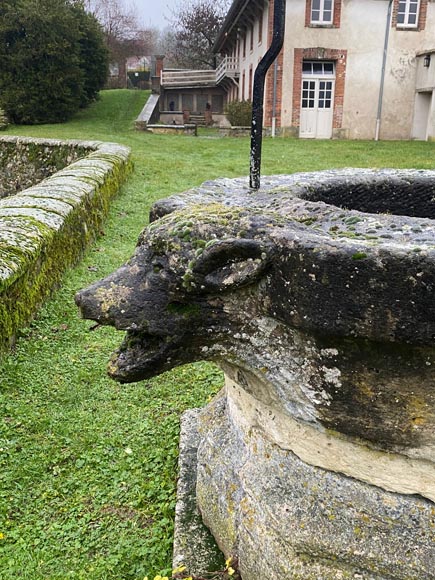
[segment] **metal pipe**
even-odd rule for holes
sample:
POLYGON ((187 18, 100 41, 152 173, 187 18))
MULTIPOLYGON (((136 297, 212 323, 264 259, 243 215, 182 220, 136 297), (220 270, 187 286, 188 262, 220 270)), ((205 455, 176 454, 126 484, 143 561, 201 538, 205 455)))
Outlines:
POLYGON ((387 54, 388 48, 391 17, 392 5, 393 0, 389 0, 386 26, 384 42, 383 57, 381 73, 380 88, 378 102, 377 116, 376 120, 375 137, 375 141, 379 140, 380 127, 382 111, 384 86, 387 54))
POLYGON ((278 62, 276 58, 274 64, 273 88, 272 114, 272 131, 271 135, 274 139, 275 136, 276 122, 276 112, 277 90, 277 82, 278 66, 278 62))
POLYGON ((263 120, 264 89, 266 74, 268 70, 277 57, 283 45, 285 28, 285 10, 286 0, 275 0, 274 5, 273 34, 272 43, 255 70, 253 92, 251 135, 250 170, 250 187, 255 190, 259 189, 260 185, 261 155, 263 120))

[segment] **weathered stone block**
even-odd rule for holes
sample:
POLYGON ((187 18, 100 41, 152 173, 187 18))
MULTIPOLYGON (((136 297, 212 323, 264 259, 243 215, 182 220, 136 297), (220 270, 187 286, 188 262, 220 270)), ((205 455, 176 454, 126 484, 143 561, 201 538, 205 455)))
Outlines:
POLYGON ((207 573, 224 568, 224 558, 209 530, 205 527, 198 509, 196 498, 197 472, 197 458, 198 446, 201 439, 198 432, 198 419, 199 409, 190 409, 183 414, 181 418, 179 467, 179 474, 177 488, 177 501, 175 517, 175 525, 173 559, 173 567, 186 566, 190 574, 201 576, 207 573))
POLYGON ((302 461, 295 453, 274 443, 260 425, 246 424, 241 407, 234 412, 234 402, 230 396, 223 396, 208 407, 200 418, 201 441, 198 453, 198 473, 197 498, 204 521, 212 530, 225 554, 238 554, 243 579, 266 578, 270 580, 292 579, 307 580, 329 580, 353 578, 384 580, 390 579, 435 578, 435 505, 420 497, 388 492, 381 488, 302 461))

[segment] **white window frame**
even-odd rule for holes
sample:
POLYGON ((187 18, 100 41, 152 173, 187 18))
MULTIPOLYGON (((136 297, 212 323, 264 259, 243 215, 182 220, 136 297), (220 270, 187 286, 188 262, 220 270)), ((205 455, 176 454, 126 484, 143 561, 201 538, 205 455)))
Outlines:
POLYGON ((418 27, 420 10, 420 0, 399 0, 398 4, 397 21, 397 27, 400 28, 414 28, 414 29, 418 27), (409 23, 410 16, 412 16, 415 14, 416 18, 416 23, 409 23), (416 5, 416 12, 410 12, 411 5, 416 5), (403 14, 403 22, 399 22, 399 16, 403 14))
MULTIPOLYGON (((310 0, 310 23, 314 25, 332 25, 334 17, 334 8, 335 0, 331 0, 331 14, 330 19, 325 19, 325 0, 319 0, 319 19, 313 19, 313 0, 310 0)), ((317 12, 317 7, 316 10, 317 12)))
POLYGON ((302 66, 302 74, 303 78, 307 79, 312 76, 319 77, 323 79, 327 78, 332 79, 336 79, 336 72, 335 74, 336 66, 335 61, 331 60, 321 61, 323 60, 316 60, 304 59, 302 66))

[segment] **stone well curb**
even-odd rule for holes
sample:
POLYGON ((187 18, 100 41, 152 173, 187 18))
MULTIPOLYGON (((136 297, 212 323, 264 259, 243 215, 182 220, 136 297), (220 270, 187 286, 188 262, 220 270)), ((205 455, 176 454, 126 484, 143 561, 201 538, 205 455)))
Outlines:
POLYGON ((37 184, 14 195, 0 200, 0 351, 13 343, 17 330, 29 321, 43 301, 60 281, 66 269, 76 263, 91 240, 95 238, 108 211, 110 202, 132 167, 129 148, 118 144, 93 141, 38 139, 23 137, 5 136, 0 138, 0 143, 14 143, 21 146, 28 144, 46 147, 76 146, 89 151, 87 155, 37 184))

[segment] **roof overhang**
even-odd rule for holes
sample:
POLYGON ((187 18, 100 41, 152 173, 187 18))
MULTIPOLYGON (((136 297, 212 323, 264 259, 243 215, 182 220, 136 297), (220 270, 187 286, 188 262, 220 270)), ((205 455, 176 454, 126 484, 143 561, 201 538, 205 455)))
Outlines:
POLYGON ((430 48, 432 49, 421 50, 415 53, 417 57, 421 56, 424 56, 430 54, 434 54, 435 52, 435 48, 430 48))
POLYGON ((215 42, 213 49, 214 53, 221 53, 226 44, 234 42, 239 31, 246 29, 253 24, 261 11, 269 4, 268 0, 234 0, 228 12, 222 27, 215 42))

